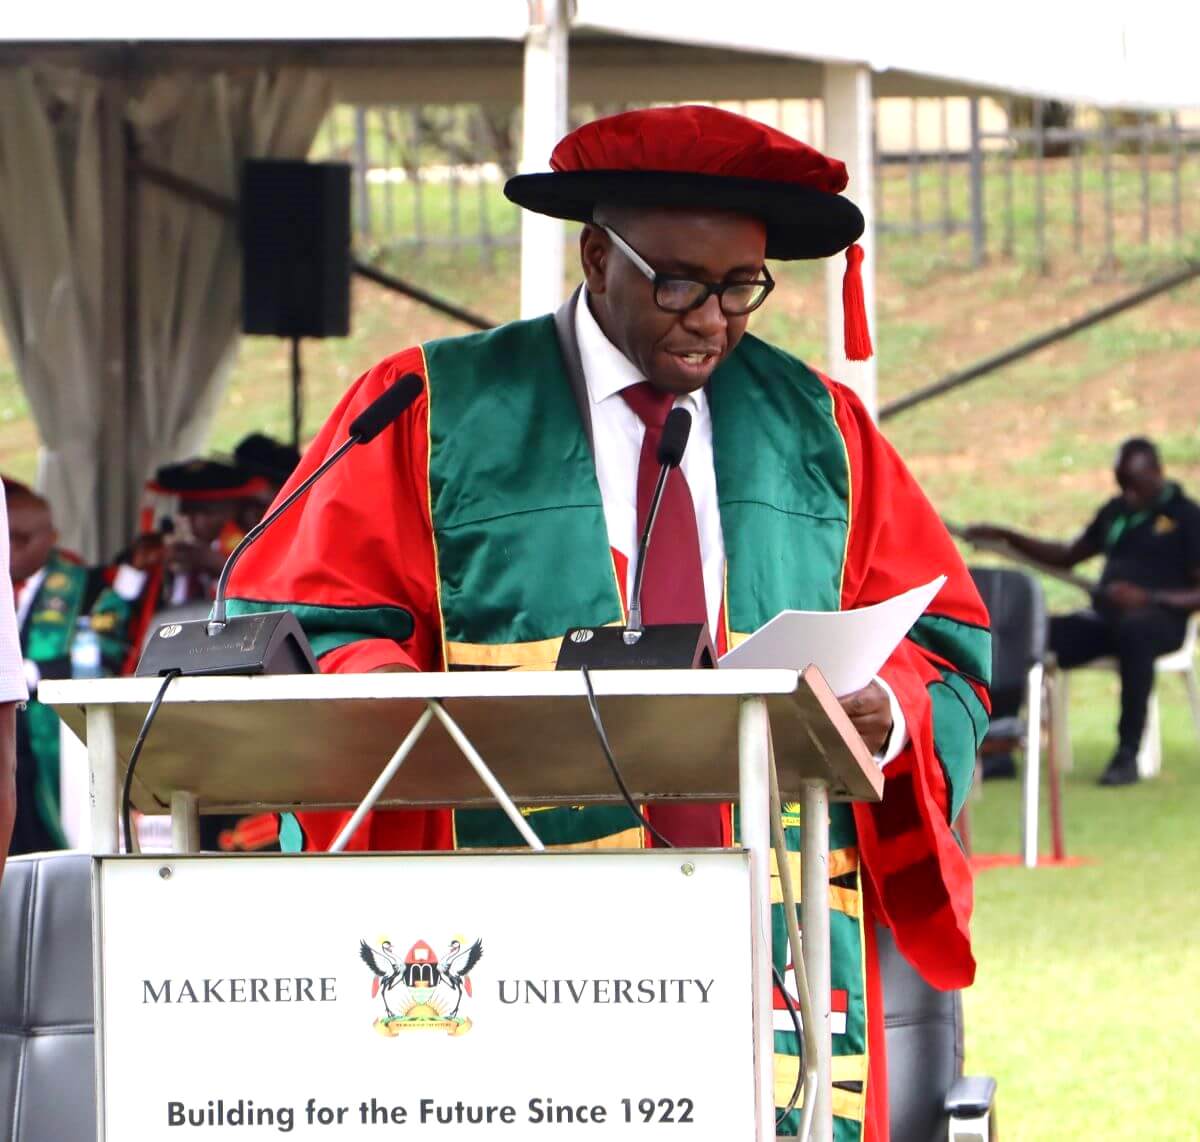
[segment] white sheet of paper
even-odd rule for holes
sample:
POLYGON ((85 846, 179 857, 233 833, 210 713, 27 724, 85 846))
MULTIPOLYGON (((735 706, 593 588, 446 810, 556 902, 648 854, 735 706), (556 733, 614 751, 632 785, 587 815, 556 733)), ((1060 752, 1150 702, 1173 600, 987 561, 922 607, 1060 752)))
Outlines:
POLYGON ((837 696, 848 694, 868 685, 947 580, 944 575, 876 605, 844 611, 826 612, 788 610, 779 613, 739 646, 723 655, 719 662, 720 668, 778 668, 801 669, 815 664, 837 696))

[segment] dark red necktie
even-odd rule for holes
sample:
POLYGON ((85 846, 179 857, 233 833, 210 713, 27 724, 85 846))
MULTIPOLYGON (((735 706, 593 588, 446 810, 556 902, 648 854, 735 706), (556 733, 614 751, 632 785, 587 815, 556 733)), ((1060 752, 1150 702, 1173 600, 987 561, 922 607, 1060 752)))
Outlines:
MULTIPOLYGON (((669 475, 647 555, 642 592, 642 613, 645 624, 707 623, 703 570, 697 520, 691 493, 681 468, 674 468, 669 475)), ((656 456, 665 420, 674 403, 674 394, 657 390, 646 381, 624 389, 621 395, 646 426, 637 476, 637 534, 640 541, 661 467, 656 456)))
MULTIPOLYGON (((691 493, 681 468, 675 468, 669 474, 647 556, 642 593, 643 620, 647 624, 708 623, 697 519, 691 493)), ((637 474, 637 532, 640 541, 661 467, 656 455, 665 421, 676 397, 644 382, 625 388, 621 394, 646 427, 637 474)), ((691 803, 661 803, 648 806, 649 821, 674 845, 685 847, 720 847, 724 843, 720 806, 691 803)))

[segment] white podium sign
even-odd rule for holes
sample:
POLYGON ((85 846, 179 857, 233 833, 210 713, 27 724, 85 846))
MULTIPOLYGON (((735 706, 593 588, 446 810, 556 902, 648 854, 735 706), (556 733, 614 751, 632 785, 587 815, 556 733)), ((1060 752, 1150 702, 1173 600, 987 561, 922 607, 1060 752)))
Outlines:
POLYGON ((749 862, 744 852, 676 851, 615 853, 107 857, 97 860, 97 989, 102 1137, 112 1142, 261 1138, 291 1134, 314 1139, 409 1137, 439 1139, 749 1139, 755 1136, 749 862))

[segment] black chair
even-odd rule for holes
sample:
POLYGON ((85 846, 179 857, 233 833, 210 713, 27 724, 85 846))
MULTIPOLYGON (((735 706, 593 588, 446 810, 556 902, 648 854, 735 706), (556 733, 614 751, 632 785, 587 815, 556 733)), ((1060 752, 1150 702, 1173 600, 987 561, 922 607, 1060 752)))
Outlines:
MULTIPOLYGON (((1045 603, 1040 581, 1032 575, 1016 568, 972 567, 970 573, 990 615, 992 639, 992 679, 990 688, 992 720, 980 752, 1021 749, 1023 756, 1022 825, 1020 854, 1026 867, 1036 867, 1038 856, 1038 829, 1044 670, 1047 647, 1047 623, 1045 603)), ((1052 794, 1056 820, 1059 793, 1056 775, 1052 773, 1052 794)), ((1055 856, 1062 857, 1060 830, 1055 826, 1055 856)))
POLYGON ((0 1137, 6 1142, 79 1142, 96 1137, 90 857, 84 854, 64 852, 9 858, 0 890, 0 1137))
POLYGON ((958 991, 941 992, 927 984, 898 952, 888 929, 876 927, 884 999, 891 1142, 988 1142, 995 1137, 994 1078, 963 1076, 962 996, 958 991))

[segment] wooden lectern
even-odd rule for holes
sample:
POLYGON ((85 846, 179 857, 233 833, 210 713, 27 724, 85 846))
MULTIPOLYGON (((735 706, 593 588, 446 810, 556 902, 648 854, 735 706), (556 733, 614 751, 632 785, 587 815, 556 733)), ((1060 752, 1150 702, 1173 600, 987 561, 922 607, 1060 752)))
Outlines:
MULTIPOLYGON (((131 793, 134 807, 146 813, 171 812, 173 844, 180 853, 197 849, 198 814, 334 807, 503 807, 534 849, 542 846, 514 806, 619 803, 620 798, 597 742, 580 673, 562 671, 180 678, 171 683, 139 761, 131 793), (427 731, 435 719, 445 732, 427 731)), ((735 801, 740 804, 741 841, 750 859, 757 1142, 774 1138, 769 781, 772 754, 783 800, 803 803, 805 821, 827 821, 830 800, 879 800, 884 778, 819 672, 809 670, 601 671, 591 675, 611 745, 636 798, 735 801)), ((39 693, 87 743, 91 773, 93 846, 98 855, 118 852, 119 795, 128 754, 161 680, 150 678, 43 682, 39 693)), ((817 1082, 812 1135, 823 1142, 832 1140, 828 830, 806 827, 802 857, 803 957, 815 1009, 817 1082)))

